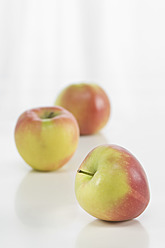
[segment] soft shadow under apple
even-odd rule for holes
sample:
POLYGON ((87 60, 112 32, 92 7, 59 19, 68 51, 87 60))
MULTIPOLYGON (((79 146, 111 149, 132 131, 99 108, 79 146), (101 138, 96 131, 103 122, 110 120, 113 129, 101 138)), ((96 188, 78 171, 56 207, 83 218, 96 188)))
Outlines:
POLYGON ((58 171, 50 173, 45 173, 41 172, 31 171, 25 177, 21 183, 16 193, 15 200, 15 210, 17 215, 22 222, 27 225, 34 226, 51 226, 59 228, 63 228, 67 226, 74 221, 76 217, 76 213, 77 209, 75 203, 76 199, 74 193, 74 177, 73 173, 65 172, 58 171))
POLYGON ((81 230, 78 236, 76 241, 75 248, 89 248, 93 247, 98 248, 111 248, 109 247, 116 248, 145 248, 149 247, 149 237, 147 232, 143 226, 142 226, 138 220, 134 220, 122 222, 109 222, 101 221, 97 219, 89 224, 84 228, 81 230))

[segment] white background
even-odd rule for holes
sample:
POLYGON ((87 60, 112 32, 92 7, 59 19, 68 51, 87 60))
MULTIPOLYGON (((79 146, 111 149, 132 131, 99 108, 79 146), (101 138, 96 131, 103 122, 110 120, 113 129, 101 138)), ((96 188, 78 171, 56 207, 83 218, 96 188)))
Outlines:
POLYGON ((0 0, 0 162, 0 246, 4 248, 13 247, 55 247, 60 248, 103 247, 136 247, 147 248, 164 247, 165 216, 164 212, 165 206, 164 190, 165 186, 164 176, 165 104, 165 33, 164 29, 165 19, 165 5, 163 0, 137 0, 111 0, 87 0, 46 0, 0 0), (20 157, 15 147, 13 134, 16 121, 18 117, 24 110, 34 107, 52 105, 57 95, 63 87, 71 83, 80 81, 96 82, 104 88, 110 98, 112 107, 111 117, 106 127, 97 135, 80 138, 79 146, 73 158, 60 171, 49 173, 38 173, 31 170, 20 157), (143 166, 148 176, 151 194, 151 201, 145 212, 135 220, 113 224, 100 221, 90 216, 81 209, 76 201, 74 193, 74 181, 76 170, 87 153, 94 147, 104 143, 111 143, 120 145, 128 149, 136 156, 143 166))

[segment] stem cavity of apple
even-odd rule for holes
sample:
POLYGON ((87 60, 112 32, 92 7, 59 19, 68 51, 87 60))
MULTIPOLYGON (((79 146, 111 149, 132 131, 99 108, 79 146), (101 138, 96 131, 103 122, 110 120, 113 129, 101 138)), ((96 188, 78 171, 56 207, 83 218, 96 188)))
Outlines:
POLYGON ((80 173, 91 176, 94 176, 94 174, 86 171, 81 170, 77 170, 78 173, 80 173))
POLYGON ((39 117, 42 119, 50 119, 55 117, 59 115, 61 113, 56 113, 52 111, 53 112, 45 112, 43 116, 39 117))

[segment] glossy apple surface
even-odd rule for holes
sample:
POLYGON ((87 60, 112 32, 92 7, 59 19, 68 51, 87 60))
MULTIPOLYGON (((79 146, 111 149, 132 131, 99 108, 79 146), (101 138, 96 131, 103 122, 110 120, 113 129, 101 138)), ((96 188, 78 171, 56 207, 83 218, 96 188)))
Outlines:
POLYGON ((148 205, 150 197, 148 184, 146 175, 142 167, 136 158, 124 148, 114 145, 104 145, 97 147, 90 152, 82 163, 76 174, 75 187, 75 191, 77 199, 81 207, 94 217, 108 221, 122 221, 132 219, 140 215, 148 205))
POLYGON ((78 122, 80 130, 80 134, 83 135, 87 135, 96 133, 105 126, 109 118, 110 114, 110 102, 108 97, 104 90, 99 86, 95 84, 88 84, 82 83, 80 84, 74 84, 67 87, 60 93, 55 102, 55 105, 58 105, 63 107, 70 111, 76 118, 78 122))
POLYGON ((77 147, 79 136, 79 128, 76 120, 73 115, 66 110, 58 106, 53 107, 45 107, 32 109, 24 112, 18 119, 15 129, 15 141, 18 151, 27 164, 28 164, 33 168, 37 170, 46 171, 56 170, 62 166, 71 158, 75 151, 77 147))

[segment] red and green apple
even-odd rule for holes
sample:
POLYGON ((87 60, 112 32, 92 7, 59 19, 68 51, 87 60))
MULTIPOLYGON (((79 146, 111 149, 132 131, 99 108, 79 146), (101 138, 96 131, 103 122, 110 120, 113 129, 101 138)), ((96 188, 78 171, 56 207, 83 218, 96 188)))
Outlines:
POLYGON ((76 118, 78 122, 80 130, 80 134, 83 135, 88 135, 96 133, 105 126, 109 118, 110 114, 110 102, 108 97, 104 90, 99 86, 96 84, 91 84, 82 83, 78 84, 74 84, 70 85, 64 89, 62 91, 57 98, 54 105, 58 105, 63 107, 71 112, 76 118))
POLYGON ((79 128, 76 120, 72 114, 68 111, 61 107, 57 106, 47 107, 36 108, 29 110, 25 111, 18 119, 15 129, 15 141, 18 151, 27 164, 28 164, 33 168, 37 170, 44 171, 50 171, 55 170, 61 167, 71 158, 75 151, 77 147, 79 138, 79 128))
POLYGON ((136 158, 128 151, 120 146, 112 145, 103 145, 97 147, 90 152, 80 166, 77 172, 75 182, 75 191, 77 199, 81 207, 93 216, 102 220, 111 221, 122 221, 135 218, 143 212, 149 203, 150 196, 147 178, 143 168, 136 158))

